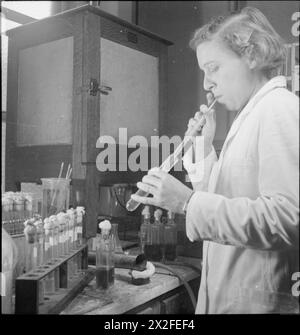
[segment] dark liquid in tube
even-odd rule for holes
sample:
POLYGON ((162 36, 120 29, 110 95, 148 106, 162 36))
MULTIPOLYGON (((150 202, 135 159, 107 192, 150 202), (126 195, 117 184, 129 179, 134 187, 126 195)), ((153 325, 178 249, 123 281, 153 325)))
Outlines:
POLYGON ((114 267, 108 267, 102 266, 104 267, 97 267, 96 270, 96 288, 99 288, 106 289, 114 283, 114 267))
POLYGON ((157 261, 161 261, 162 259, 162 245, 158 244, 154 244, 150 245, 146 244, 144 248, 144 251, 145 255, 148 260, 157 261))
POLYGON ((174 261, 176 258, 176 245, 174 244, 166 244, 165 247, 165 260, 172 261, 174 261))

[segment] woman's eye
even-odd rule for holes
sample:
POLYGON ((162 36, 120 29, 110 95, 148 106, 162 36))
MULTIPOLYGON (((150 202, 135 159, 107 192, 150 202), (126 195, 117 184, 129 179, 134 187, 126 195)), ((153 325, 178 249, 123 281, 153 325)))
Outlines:
POLYGON ((220 68, 216 65, 212 65, 208 67, 208 71, 211 73, 217 72, 216 71, 220 68))

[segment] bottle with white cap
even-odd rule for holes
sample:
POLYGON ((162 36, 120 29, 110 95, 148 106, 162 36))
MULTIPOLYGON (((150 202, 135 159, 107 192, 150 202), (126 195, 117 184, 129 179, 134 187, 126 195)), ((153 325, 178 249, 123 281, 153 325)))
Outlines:
POLYGON ((114 284, 114 242, 111 233, 111 224, 109 220, 105 220, 100 222, 99 226, 101 233, 97 244, 96 253, 96 288, 100 288, 105 289, 109 288, 110 286, 114 284))

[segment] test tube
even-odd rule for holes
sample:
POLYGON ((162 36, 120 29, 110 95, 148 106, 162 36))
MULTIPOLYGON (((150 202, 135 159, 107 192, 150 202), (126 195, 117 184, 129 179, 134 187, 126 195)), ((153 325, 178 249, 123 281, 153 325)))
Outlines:
MULTIPOLYGON (((56 262, 61 255, 60 254, 59 235, 59 224, 56 215, 53 215, 49 218, 51 222, 52 220, 53 226, 53 241, 54 245, 53 246, 54 255, 54 259, 56 262)), ((59 268, 57 268, 52 272, 54 272, 54 276, 55 290, 58 290, 59 288, 59 268)))
POLYGON ((83 227, 83 216, 85 213, 85 208, 82 206, 77 206, 76 210, 77 212, 77 238, 78 244, 80 247, 83 243, 82 238, 83 238, 82 233, 83 227))
POLYGON ((25 271, 28 272, 32 270, 36 267, 37 261, 37 254, 36 233, 36 228, 34 225, 35 219, 33 218, 24 222, 25 227, 24 230, 24 234, 27 242, 26 244, 25 265, 25 271))
MULTIPOLYGON (((36 217, 35 225, 37 233, 36 232, 37 240, 37 267, 43 265, 44 261, 44 242, 45 236, 43 223, 41 218, 38 214, 36 217)), ((39 302, 41 305, 44 301, 45 281, 45 279, 43 279, 39 281, 39 302)))
MULTIPOLYGON (((74 250, 74 224, 75 226, 73 208, 71 208, 67 210, 67 213, 69 217, 69 248, 70 252, 73 252, 74 250)), ((74 276, 75 272, 74 259, 73 257, 68 260, 68 265, 67 263, 68 269, 69 279, 70 279, 74 276)))
MULTIPOLYGON (((53 224, 48 217, 44 219, 45 240, 45 265, 49 264, 51 265, 53 261, 53 224)), ((45 294, 51 294, 55 292, 55 283, 54 272, 51 272, 45 279, 45 294)))
POLYGON ((61 212, 57 214, 57 220, 59 224, 59 249, 60 249, 59 253, 61 256, 66 254, 65 241, 65 232, 66 228, 65 219, 65 213, 61 212))
POLYGON ((53 229, 53 258, 56 259, 59 257, 59 226, 56 215, 51 215, 49 218, 50 222, 52 223, 53 229))

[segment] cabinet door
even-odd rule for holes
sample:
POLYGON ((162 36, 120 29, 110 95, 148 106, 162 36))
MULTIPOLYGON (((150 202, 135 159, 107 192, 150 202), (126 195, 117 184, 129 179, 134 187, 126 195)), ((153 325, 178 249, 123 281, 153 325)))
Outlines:
POLYGON ((73 36, 61 39, 20 50, 19 57, 18 90, 17 129, 17 146, 19 147, 63 144, 68 145, 72 145, 72 100, 73 78, 73 36))
POLYGON ((107 95, 102 95, 100 101, 100 136, 109 135, 115 138, 117 144, 126 144, 126 138, 119 138, 119 129, 123 128, 123 135, 127 134, 127 139, 133 136, 138 135, 143 136, 149 140, 151 136, 158 135, 159 117, 159 71, 158 67, 159 63, 158 58, 148 54, 104 38, 101 38, 101 84, 112 88, 112 91, 107 95))

